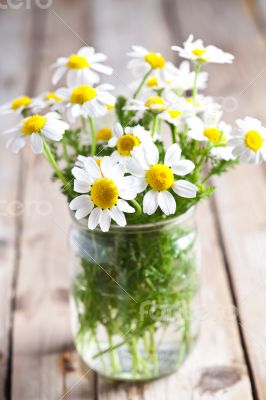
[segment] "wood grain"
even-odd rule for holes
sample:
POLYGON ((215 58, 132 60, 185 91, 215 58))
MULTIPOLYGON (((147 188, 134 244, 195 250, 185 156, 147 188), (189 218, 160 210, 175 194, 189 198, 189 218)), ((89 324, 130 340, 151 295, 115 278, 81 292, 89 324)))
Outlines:
MULTIPOLYGON (((21 183, 22 172, 21 167, 21 158, 11 154, 5 147, 8 136, 0 136, 1 172, 0 178, 1 192, 0 221, 0 259, 1 263, 0 268, 0 397, 1 399, 10 392, 10 375, 12 348, 12 333, 13 311, 15 296, 17 274, 19 265, 18 261, 19 255, 19 246, 21 234, 21 218, 23 211, 21 200, 23 189, 21 183)), ((27 44, 30 36, 30 18, 27 18, 25 10, 17 13, 9 9, 0 13, 1 37, 8 38, 5 40, 1 40, 1 53, 5 55, 0 65, 1 104, 26 93, 28 84, 28 75, 26 71, 29 65, 28 54, 29 48, 27 44), (16 62, 14 62, 14 54, 16 54, 16 62), (11 24, 13 27, 12 31, 10 28, 11 24)), ((13 126, 19 119, 10 115, 1 116, 1 132, 13 126)))
MULTIPOLYGON (((28 215, 24 215, 24 231, 21 243, 21 254, 18 280, 16 308, 14 316, 13 360, 12 381, 12 399, 26 399, 30 400, 43 399, 72 399, 89 398, 94 390, 93 385, 94 380, 92 372, 88 373, 84 377, 73 349, 68 308, 68 267, 67 232, 69 223, 68 208, 64 198, 60 193, 58 186, 50 182, 51 171, 45 160, 32 154, 31 149, 27 149, 24 166, 26 172, 24 182, 26 189, 24 200, 25 204, 32 202, 36 205, 28 215)), ((35 51, 39 66, 33 79, 37 84, 33 91, 37 92, 50 89, 51 72, 50 65, 58 56, 76 51, 82 44, 77 36, 73 34, 72 30, 82 37, 85 33, 81 21, 84 17, 81 1, 76 14, 76 5, 62 1, 57 1, 56 8, 45 13, 39 9, 35 10, 35 28, 39 32, 34 38, 35 51)))

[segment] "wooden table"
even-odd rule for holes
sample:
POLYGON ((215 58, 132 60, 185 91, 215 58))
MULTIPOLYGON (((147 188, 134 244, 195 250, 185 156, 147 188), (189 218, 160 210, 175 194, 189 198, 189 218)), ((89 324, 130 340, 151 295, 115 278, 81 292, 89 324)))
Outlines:
MULTIPOLYGON (((198 210, 199 226, 202 248, 202 326, 200 340, 194 352, 179 372, 167 378, 143 385, 114 384, 97 376, 90 370, 82 370, 73 346, 69 323, 68 290, 68 257, 66 237, 69 224, 67 205, 55 186, 49 182, 50 171, 44 160, 26 151, 20 156, 11 155, 4 147, 4 140, 1 136, 1 160, 0 281, 0 398, 17 400, 110 399, 247 400, 266 400, 266 192, 265 167, 242 166, 217 181, 218 189, 213 200, 205 203, 198 210)), ((161 52, 174 61, 174 55, 170 50, 170 45, 182 42, 191 33, 236 55, 234 65, 209 66, 211 75, 208 93, 218 97, 226 111, 226 118, 230 123, 238 116, 252 115, 266 121, 266 11, 264 1, 224 0, 57 0, 46 10, 34 6, 36 0, 21 2, 19 10, 9 6, 20 2, 10 1, 5 11, 1 0, 0 17, 0 67, 1 103, 21 94, 33 95, 49 87, 51 74, 49 67, 56 57, 69 54, 87 43, 109 55, 109 64, 116 68, 114 79, 121 92, 127 90, 125 83, 130 75, 126 69, 126 53, 132 44, 140 44, 161 52)), ((1 132, 15 121, 1 117, 1 132)))

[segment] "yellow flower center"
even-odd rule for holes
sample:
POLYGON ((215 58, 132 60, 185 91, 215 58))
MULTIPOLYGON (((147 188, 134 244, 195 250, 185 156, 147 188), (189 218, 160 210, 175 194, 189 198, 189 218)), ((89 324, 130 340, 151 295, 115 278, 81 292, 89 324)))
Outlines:
POLYGON ((42 130, 46 123, 46 118, 37 114, 30 117, 23 123, 22 128, 22 133, 25 135, 30 135, 34 133, 40 133, 41 129, 42 130))
POLYGON ((78 69, 82 69, 90 67, 90 64, 85 57, 77 55, 78 54, 73 54, 68 58, 67 65, 68 68, 76 70, 78 69))
POLYGON ((27 96, 23 97, 21 97, 16 99, 12 101, 11 106, 12 109, 15 110, 16 110, 22 107, 26 107, 30 105, 31 103, 31 98, 27 96))
POLYGON ((224 137, 222 137, 222 132, 217 129, 218 128, 212 127, 208 127, 210 128, 205 128, 203 134, 204 132, 204 136, 208 138, 213 144, 225 144, 226 142, 226 138, 224 137))
POLYGON ((152 68, 156 69, 160 69, 164 67, 166 62, 165 61, 164 57, 162 56, 158 53, 150 53, 145 56, 145 60, 152 68))
POLYGON ((159 112, 163 111, 166 107, 166 104, 163 98, 154 96, 150 96, 145 103, 145 106, 152 110, 152 111, 159 112), (160 106, 154 108, 151 106, 160 106))
POLYGON ((151 77, 151 78, 147 80, 146 86, 151 87, 155 87, 153 86, 157 87, 158 85, 158 81, 157 77, 151 77))
POLYGON ((125 134, 118 139, 117 144, 117 149, 120 155, 123 156, 130 156, 130 154, 134 147, 140 145, 140 140, 135 136, 131 134, 125 134))
POLYGON ((153 190, 158 192, 167 190, 173 186, 174 182, 174 175, 170 168, 168 166, 160 164, 156 164, 152 166, 151 166, 149 170, 147 171, 146 176, 146 180, 147 182, 153 190))
POLYGON ((182 112, 178 110, 167 110, 167 112, 172 119, 179 118, 182 114, 182 112))
POLYGON ((204 53, 205 55, 206 50, 203 48, 194 48, 192 51, 192 52, 195 56, 199 56, 198 57, 203 55, 204 53))
POLYGON ((206 49, 202 48, 194 48, 192 51, 193 54, 198 57, 198 60, 202 62, 206 62, 207 60, 206 58, 202 57, 206 52, 206 49))
POLYGON ((101 208, 103 209, 112 208, 117 202, 119 193, 116 185, 113 180, 112 180, 108 178, 101 178, 97 180, 96 180, 92 186, 91 191, 91 198, 93 202, 96 206, 101 208))
POLYGON ((114 105, 106 104, 106 108, 109 112, 110 111, 115 109, 115 106, 114 105))
POLYGON ((96 135, 96 139, 99 141, 108 141, 112 136, 112 132, 111 128, 106 127, 106 128, 99 129, 96 135))
POLYGON ((58 96, 53 92, 48 93, 45 97, 45 100, 50 101, 48 100, 52 100, 56 102, 61 102, 64 100, 60 97, 58 96))
POLYGON ((251 130, 247 132, 245 136, 245 142, 246 146, 252 150, 252 151, 257 152, 263 145, 263 139, 259 132, 254 130, 251 130))
POLYGON ((84 86, 80 86, 73 90, 70 99, 71 103, 79 104, 81 105, 95 98, 97 94, 96 90, 92 87, 91 86, 83 85, 84 86))

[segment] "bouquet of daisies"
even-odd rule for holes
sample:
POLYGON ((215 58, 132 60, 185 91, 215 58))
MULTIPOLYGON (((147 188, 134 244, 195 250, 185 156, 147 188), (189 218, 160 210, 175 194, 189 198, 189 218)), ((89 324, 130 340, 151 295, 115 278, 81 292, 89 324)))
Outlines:
POLYGON ((208 75, 201 69, 208 63, 231 63, 234 57, 214 46, 206 46, 191 35, 183 45, 171 47, 184 61, 177 67, 156 52, 152 52, 141 46, 132 46, 128 67, 135 78, 129 87, 131 96, 114 96, 112 85, 99 83, 101 74, 111 75, 113 70, 104 64, 106 56, 90 47, 83 47, 75 54, 59 58, 53 66, 54 72, 52 83, 56 85, 66 76, 66 86, 33 98, 26 96, 20 97, 1 107, 1 113, 17 113, 22 119, 17 126, 5 132, 10 137, 6 145, 16 154, 29 142, 34 153, 44 155, 54 171, 53 177, 61 182, 61 188, 76 219, 81 221, 84 229, 73 236, 79 268, 72 290, 76 311, 77 327, 75 331, 77 346, 85 361, 96 370, 111 377, 134 379, 151 378, 171 371, 176 363, 184 358, 191 347, 193 334, 191 320, 192 305, 197 291, 195 233, 191 227, 155 228, 163 221, 167 223, 184 214, 201 200, 210 196, 215 188, 208 183, 212 176, 222 174, 239 162, 258 163, 266 159, 266 131, 259 120, 249 117, 237 120, 235 129, 223 121, 221 107, 214 99, 199 93, 206 88, 208 75), (172 308, 178 321, 178 346, 162 346, 162 338, 171 323, 166 319, 157 318, 161 305, 172 308), (98 332, 104 330, 106 337, 101 343, 98 332), (147 232, 140 229, 146 226, 153 227, 147 232), (143 312, 148 300, 149 312, 143 312), (139 228, 135 231, 127 231, 134 226, 139 228), (125 228, 117 231, 117 225, 125 228), (157 338, 161 328, 162 336, 157 338))
POLYGON ((76 219, 88 218, 88 229, 94 229, 98 224, 103 231, 108 231, 112 222, 121 226, 138 223, 155 222, 167 217, 180 215, 203 198, 210 196, 214 188, 206 184, 211 176, 221 174, 241 160, 248 162, 259 162, 266 157, 265 144, 265 130, 259 121, 249 117, 236 121, 238 128, 233 129, 223 121, 221 107, 210 97, 198 93, 206 87, 208 75, 200 69, 207 63, 232 63, 233 56, 213 46, 204 46, 201 40, 194 40, 192 34, 182 47, 172 47, 181 57, 192 61, 194 68, 191 72, 189 61, 183 61, 178 68, 168 61, 159 53, 153 52, 139 46, 133 46, 128 67, 136 80, 130 85, 133 94, 128 98, 121 96, 115 97, 112 93, 113 87, 109 84, 99 84, 101 74, 112 75, 112 68, 103 64, 107 57, 86 46, 68 58, 60 57, 53 66, 55 70, 52 81, 55 85, 66 75, 67 86, 34 98, 26 96, 20 97, 1 107, 2 113, 15 112, 23 117, 18 126, 7 131, 10 137, 7 146, 16 154, 29 141, 35 154, 43 153, 53 168, 57 178, 61 180, 63 192, 69 197, 71 210, 75 210, 76 219), (168 145, 163 144, 162 137, 167 138, 168 145), (75 126, 70 129, 69 122, 75 126), (65 117, 68 123, 62 121, 65 117))

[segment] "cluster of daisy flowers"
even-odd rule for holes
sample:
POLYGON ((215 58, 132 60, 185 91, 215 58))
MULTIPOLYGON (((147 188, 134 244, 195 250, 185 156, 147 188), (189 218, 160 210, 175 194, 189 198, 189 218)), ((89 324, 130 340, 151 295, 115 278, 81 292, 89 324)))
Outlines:
POLYGON ((139 46, 133 46, 128 55, 130 59, 128 67, 135 79, 129 85, 130 97, 113 95, 114 87, 108 83, 101 83, 99 78, 113 74, 113 69, 105 64, 107 56, 97 52, 91 47, 84 47, 68 57, 61 57, 51 66, 54 70, 52 82, 56 89, 44 93, 37 97, 22 96, 1 107, 0 113, 15 113, 20 120, 16 126, 3 133, 8 136, 7 147, 16 154, 29 142, 34 154, 44 154, 54 171, 54 175, 61 181, 62 191, 67 197, 77 220, 88 219, 88 229, 95 229, 98 225, 102 231, 108 231, 112 223, 122 226, 157 221, 182 214, 202 199, 211 195, 213 187, 208 184, 210 177, 223 173, 240 161, 256 164, 266 159, 266 131, 259 120, 249 117, 237 120, 235 129, 224 122, 221 107, 214 99, 201 93, 207 86, 208 74, 201 68, 208 63, 232 63, 234 56, 211 45, 206 47, 201 40, 195 40, 191 34, 182 46, 172 46, 172 50, 184 59, 178 67, 166 60, 162 54, 139 46), (65 86, 58 85, 65 77, 65 86))

